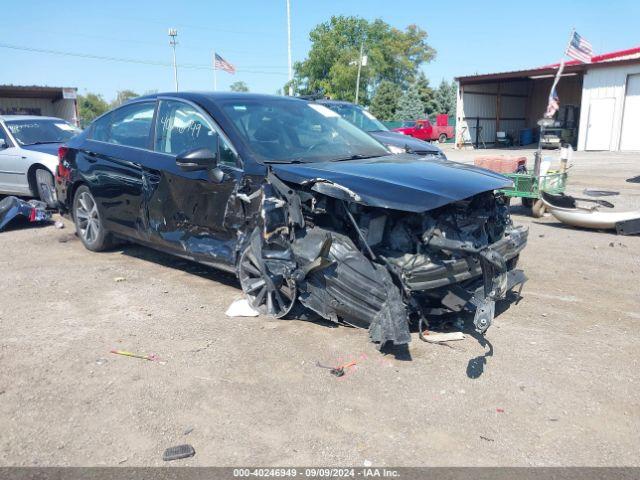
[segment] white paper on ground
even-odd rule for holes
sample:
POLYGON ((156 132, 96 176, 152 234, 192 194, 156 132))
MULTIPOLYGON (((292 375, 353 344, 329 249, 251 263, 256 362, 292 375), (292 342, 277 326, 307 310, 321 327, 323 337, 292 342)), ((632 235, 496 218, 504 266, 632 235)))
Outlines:
POLYGON ((226 316, 231 317, 254 317, 259 315, 259 312, 251 306, 246 298, 242 298, 236 300, 230 305, 225 313, 226 316))

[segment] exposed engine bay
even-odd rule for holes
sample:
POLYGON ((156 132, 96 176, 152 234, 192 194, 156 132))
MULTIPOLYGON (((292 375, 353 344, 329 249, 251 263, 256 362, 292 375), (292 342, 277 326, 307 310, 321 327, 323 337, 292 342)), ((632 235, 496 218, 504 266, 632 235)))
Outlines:
POLYGON ((515 269, 519 254, 526 244, 528 232, 525 227, 512 225, 506 202, 491 190, 423 212, 414 212, 369 206, 360 201, 357 194, 335 183, 319 180, 292 186, 270 172, 261 190, 260 218, 239 261, 238 272, 242 288, 254 308, 272 316, 283 317, 296 311, 296 302, 326 319, 368 329, 371 340, 382 345, 386 343, 405 344, 410 342, 410 325, 414 322, 421 324, 434 317, 464 311, 475 311, 474 325, 478 332, 485 333, 493 320, 496 302, 517 286, 522 286, 526 279, 522 271, 515 269))

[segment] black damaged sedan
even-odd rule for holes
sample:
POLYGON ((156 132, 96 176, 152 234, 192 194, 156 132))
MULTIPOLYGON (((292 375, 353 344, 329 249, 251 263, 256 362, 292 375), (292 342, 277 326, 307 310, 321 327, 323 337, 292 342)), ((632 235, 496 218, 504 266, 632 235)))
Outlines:
POLYGON ((182 92, 141 97, 99 117, 84 132, 60 148, 56 187, 62 210, 71 214, 82 242, 91 251, 107 249, 116 239, 125 239, 235 273, 254 308, 279 318, 306 308, 329 320, 367 328, 373 342, 409 343, 411 323, 465 310, 475 311, 475 329, 484 333, 493 319, 495 302, 526 280, 522 272, 514 268, 527 239, 526 228, 512 225, 505 200, 493 192, 511 184, 504 176, 432 156, 392 155, 383 145, 324 106, 301 99, 250 94, 182 92))

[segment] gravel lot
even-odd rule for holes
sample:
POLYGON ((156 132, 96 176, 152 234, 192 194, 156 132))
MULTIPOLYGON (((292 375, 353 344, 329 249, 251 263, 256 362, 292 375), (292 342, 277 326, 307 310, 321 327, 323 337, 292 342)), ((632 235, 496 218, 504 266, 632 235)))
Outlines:
MULTIPOLYGON (((142 466, 163 464, 162 451, 171 446, 189 442, 197 452, 194 458, 176 461, 171 465, 348 465, 401 466, 496 465, 507 466, 614 465, 640 466, 640 281, 640 237, 618 237, 613 234, 565 228, 550 216, 536 221, 514 206, 514 221, 530 226, 530 242, 520 261, 530 279, 524 290, 524 299, 499 316, 483 342, 473 335, 449 347, 422 343, 415 334, 408 351, 378 352, 365 331, 306 321, 224 317, 225 308, 241 294, 236 280, 227 274, 134 245, 98 255, 84 249, 67 220, 66 227, 15 228, 0 235, 0 465, 111 465, 142 466), (358 365, 339 380, 315 363, 333 364, 352 360, 358 365), (113 348, 158 355, 162 362, 152 362, 108 353, 113 348)), ((625 209, 640 208, 640 184, 625 181, 640 174, 640 155, 577 154, 570 180, 573 191, 596 187, 622 191, 611 200, 625 209)), ((449 158, 469 162, 478 152, 450 152, 449 158)))

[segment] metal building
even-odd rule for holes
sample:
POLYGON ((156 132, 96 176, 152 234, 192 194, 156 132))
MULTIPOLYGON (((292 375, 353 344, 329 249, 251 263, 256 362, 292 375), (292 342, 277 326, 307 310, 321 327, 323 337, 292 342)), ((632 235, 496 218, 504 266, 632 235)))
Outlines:
MULTIPOLYGON (((580 150, 640 151, 640 136, 637 132, 640 128, 640 47, 594 56, 590 64, 583 64, 576 61, 567 62, 557 89, 561 107, 556 118, 562 140, 573 144, 580 150)), ((479 147, 496 143, 497 132, 502 132, 514 139, 514 143, 533 143, 537 135, 537 120, 542 117, 547 105, 549 91, 559 63, 534 69, 458 77, 458 90, 456 136, 456 146, 473 145, 479 147)))
POLYGON ((0 115, 18 114, 23 115, 29 115, 50 116, 62 118, 78 126, 77 95, 77 88, 30 86, 0 85, 0 115))

